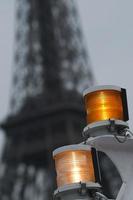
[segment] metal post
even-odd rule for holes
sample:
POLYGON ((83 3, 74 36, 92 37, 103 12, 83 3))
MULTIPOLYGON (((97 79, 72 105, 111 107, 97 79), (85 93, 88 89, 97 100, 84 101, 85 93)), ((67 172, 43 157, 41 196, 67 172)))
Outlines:
POLYGON ((104 152, 113 162, 117 168, 122 178, 123 183, 116 199, 117 200, 132 200, 133 194, 133 189, 132 191, 133 185, 133 137, 131 134, 127 134, 127 129, 128 125, 126 122, 120 121, 115 121, 115 119, 113 124, 114 128, 112 132, 111 125, 110 121, 102 122, 94 124, 85 128, 85 133, 83 134, 91 135, 91 137, 87 140, 87 144, 90 145, 100 151, 104 152))

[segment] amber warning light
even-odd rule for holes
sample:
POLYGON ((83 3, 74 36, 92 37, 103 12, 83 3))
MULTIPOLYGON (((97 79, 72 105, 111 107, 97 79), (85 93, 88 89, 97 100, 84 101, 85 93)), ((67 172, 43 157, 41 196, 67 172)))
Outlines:
POLYGON ((57 176, 57 186, 60 187, 68 185, 75 183, 84 182, 95 182, 95 177, 94 173, 93 162, 92 158, 91 149, 88 148, 88 146, 82 145, 71 145, 67 146, 59 148, 53 152, 53 158, 54 156, 56 170, 57 176))
POLYGON ((128 109, 127 102, 126 91, 125 89, 114 86, 97 86, 99 87, 94 87, 89 89, 84 92, 85 108, 87 115, 87 123, 89 124, 95 122, 111 119, 121 120, 126 121, 129 119, 128 114, 128 109))

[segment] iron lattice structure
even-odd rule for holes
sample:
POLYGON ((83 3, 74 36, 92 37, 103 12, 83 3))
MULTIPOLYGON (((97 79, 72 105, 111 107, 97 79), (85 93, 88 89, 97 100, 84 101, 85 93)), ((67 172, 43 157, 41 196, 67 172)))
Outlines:
POLYGON ((26 0, 22 1, 18 0, 17 4, 17 23, 16 44, 15 67, 12 100, 12 105, 11 107, 14 112, 18 111, 25 103, 29 99, 38 96, 45 96, 44 101, 47 102, 57 99, 62 101, 64 97, 64 91, 74 91, 81 92, 84 88, 93 84, 94 82, 93 76, 90 69, 90 64, 88 68, 88 58, 83 43, 83 39, 79 24, 77 12, 74 1, 70 0, 69 1, 61 0, 54 1, 54 0, 45 1, 39 0, 38 1, 32 0, 26 0), (58 95, 56 94, 58 89, 58 95))
POLYGON ((74 0, 17 0, 17 9, 16 46, 15 53, 14 74, 12 90, 11 107, 10 115, 2 125, 5 131, 7 139, 3 156, 3 161, 0 185, 0 199, 5 200, 34 200, 49 199, 53 191, 54 183, 54 172, 52 158, 52 150, 60 146, 81 141, 81 133, 84 126, 84 112, 82 104, 82 90, 94 83, 94 79, 91 70, 87 54, 84 47, 82 33, 80 29, 79 20, 74 0))

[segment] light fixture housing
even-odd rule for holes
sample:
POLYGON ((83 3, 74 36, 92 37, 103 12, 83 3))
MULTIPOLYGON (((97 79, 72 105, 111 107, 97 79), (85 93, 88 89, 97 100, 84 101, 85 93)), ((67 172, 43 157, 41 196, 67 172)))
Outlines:
POLYGON ((107 85, 105 86, 99 86, 90 88, 86 90, 85 89, 84 96, 85 104, 85 108, 87 115, 87 124, 88 124, 100 121, 112 119, 120 120, 124 121, 128 121, 129 119, 128 111, 127 100, 126 90, 123 88, 122 88, 115 86, 107 85))
POLYGON ((95 176, 93 162, 92 154, 91 149, 88 145, 83 145, 80 144, 76 145, 72 145, 66 146, 56 149, 53 153, 53 157, 55 161, 55 164, 57 176, 57 186, 60 187, 66 186, 69 185, 76 183, 84 182, 86 183, 91 182, 95 182, 95 176))

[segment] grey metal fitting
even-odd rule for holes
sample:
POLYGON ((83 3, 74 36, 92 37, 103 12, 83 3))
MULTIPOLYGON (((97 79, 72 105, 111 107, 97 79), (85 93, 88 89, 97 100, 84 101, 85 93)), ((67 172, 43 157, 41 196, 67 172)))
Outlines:
POLYGON ((69 185, 64 186, 57 189, 54 193, 54 200, 94 200, 95 198, 95 193, 99 191, 101 188, 101 186, 97 183, 90 182, 88 183, 77 183, 69 185))

